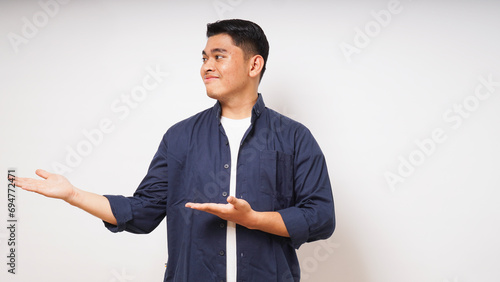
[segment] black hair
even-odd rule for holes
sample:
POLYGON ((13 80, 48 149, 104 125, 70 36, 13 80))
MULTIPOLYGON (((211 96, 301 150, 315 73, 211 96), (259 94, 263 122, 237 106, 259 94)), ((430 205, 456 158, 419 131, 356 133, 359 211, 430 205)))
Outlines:
POLYGON ((229 19, 227 20, 222 20, 207 24, 207 38, 220 34, 228 34, 232 39, 234 44, 243 50, 246 59, 253 55, 261 55, 265 61, 260 76, 260 81, 266 69, 266 65, 269 51, 269 44, 262 28, 258 25, 250 21, 238 19, 229 19))

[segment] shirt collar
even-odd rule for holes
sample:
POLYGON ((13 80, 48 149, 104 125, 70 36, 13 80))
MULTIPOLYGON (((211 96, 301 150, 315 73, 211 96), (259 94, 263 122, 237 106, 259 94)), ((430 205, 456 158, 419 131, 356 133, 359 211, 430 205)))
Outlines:
MULTIPOLYGON (((252 123, 261 115, 265 108, 265 104, 263 100, 262 96, 259 92, 258 94, 258 98, 255 104, 252 109, 252 113, 251 122, 252 123)), ((221 110, 221 106, 219 101, 217 101, 213 108, 215 114, 220 124, 221 110)))

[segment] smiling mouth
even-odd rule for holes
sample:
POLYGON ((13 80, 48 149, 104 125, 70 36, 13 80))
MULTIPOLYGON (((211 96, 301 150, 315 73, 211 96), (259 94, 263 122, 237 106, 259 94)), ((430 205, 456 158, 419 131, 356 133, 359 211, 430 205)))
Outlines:
POLYGON ((205 76, 204 79, 205 83, 206 82, 212 81, 216 79, 219 79, 219 77, 213 76, 205 76))

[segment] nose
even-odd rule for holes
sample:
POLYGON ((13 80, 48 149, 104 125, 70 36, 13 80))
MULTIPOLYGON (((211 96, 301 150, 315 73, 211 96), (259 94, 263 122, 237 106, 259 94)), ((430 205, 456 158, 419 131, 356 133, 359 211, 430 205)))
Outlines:
POLYGON ((210 71, 214 71, 214 69, 213 60, 211 58, 207 58, 203 63, 201 68, 202 72, 202 73, 206 73, 210 71))

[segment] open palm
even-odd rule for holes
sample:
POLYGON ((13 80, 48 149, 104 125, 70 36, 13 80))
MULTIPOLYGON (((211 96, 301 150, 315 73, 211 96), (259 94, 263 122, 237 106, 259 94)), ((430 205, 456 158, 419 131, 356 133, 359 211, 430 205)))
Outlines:
POLYGON ((67 200, 73 195, 75 188, 64 176, 57 174, 53 174, 48 172, 44 170, 39 169, 35 171, 37 175, 44 179, 21 178, 17 177, 14 182, 16 186, 28 191, 35 192, 48 197, 62 199, 67 200))

